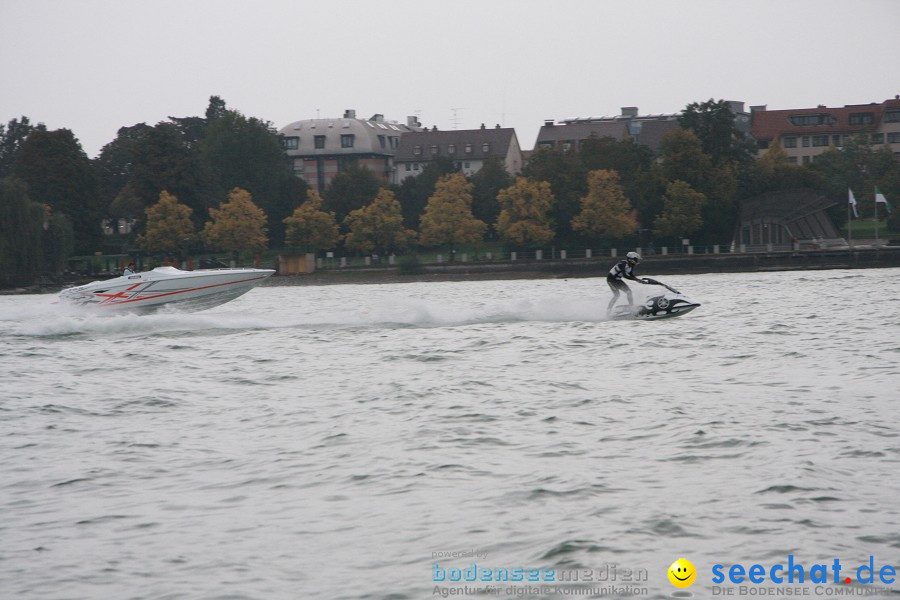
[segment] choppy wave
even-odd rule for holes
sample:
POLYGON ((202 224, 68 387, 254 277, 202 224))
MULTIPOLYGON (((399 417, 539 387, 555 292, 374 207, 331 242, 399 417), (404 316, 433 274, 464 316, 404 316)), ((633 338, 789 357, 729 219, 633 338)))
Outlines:
POLYGON ((681 276, 669 282, 704 304, 685 318, 650 323, 606 321, 607 284, 598 279, 261 288, 208 312, 102 317, 64 312, 47 297, 0 297, 0 511, 0 579, 4 594, 19 598, 432 598, 432 565, 603 569, 611 564, 649 572, 649 598, 671 597, 664 569, 681 555, 695 562, 704 580, 691 588, 696 598, 708 594, 710 565, 784 561, 789 553, 806 563, 890 561, 900 543, 889 527, 897 518, 895 474, 900 445, 893 391, 900 376, 899 318, 888 301, 900 292, 896 270, 681 276), (481 557, 434 558, 447 551, 478 551, 481 557))

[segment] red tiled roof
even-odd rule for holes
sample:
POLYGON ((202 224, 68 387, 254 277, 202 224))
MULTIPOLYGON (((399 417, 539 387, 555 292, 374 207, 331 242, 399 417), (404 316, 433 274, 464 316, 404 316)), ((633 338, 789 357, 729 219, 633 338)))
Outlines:
POLYGON ((900 108, 900 99, 892 99, 879 104, 848 105, 838 108, 819 107, 798 109, 753 111, 751 134, 757 140, 771 140, 780 135, 802 135, 840 133, 850 133, 864 131, 874 131, 879 128, 886 108, 900 108), (816 115, 828 115, 833 118, 832 123, 796 126, 788 119, 793 116, 816 115), (872 124, 850 125, 850 114, 873 113, 872 124))

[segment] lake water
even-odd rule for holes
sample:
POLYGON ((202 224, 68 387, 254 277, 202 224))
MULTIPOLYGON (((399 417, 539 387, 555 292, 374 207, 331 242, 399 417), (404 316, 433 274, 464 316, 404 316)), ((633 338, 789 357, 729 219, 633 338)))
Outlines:
POLYGON ((0 598, 81 599, 229 599, 493 597, 506 598, 621 597, 738 597, 791 587, 820 598, 846 593, 890 595, 876 576, 884 564, 900 570, 900 269, 694 275, 662 278, 704 305, 681 318, 652 322, 605 321, 608 288, 603 278, 258 288, 234 302, 202 313, 101 317, 65 314, 50 296, 0 296, 0 598), (788 565, 790 555, 806 574, 804 585, 714 583, 714 566, 751 565, 788 565), (690 560, 698 572, 694 585, 681 589, 670 584, 666 571, 679 556, 690 560), (556 582, 482 582, 518 568, 543 579, 551 568, 556 582), (876 581, 862 586, 856 570, 872 558, 876 581), (560 585, 559 576, 578 569, 595 581, 560 585), (829 587, 810 584, 817 563, 828 565, 829 587), (852 584, 831 582, 835 558, 852 584))

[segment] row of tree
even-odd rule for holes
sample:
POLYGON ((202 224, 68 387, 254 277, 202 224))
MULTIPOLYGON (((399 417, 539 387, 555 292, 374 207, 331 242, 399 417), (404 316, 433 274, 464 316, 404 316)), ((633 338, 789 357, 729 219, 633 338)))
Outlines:
MULTIPOLYGON (((518 178, 510 176, 499 161, 488 161, 478 173, 466 179, 450 159, 431 162, 420 175, 391 187, 365 168, 351 165, 337 175, 319 198, 293 173, 279 136, 270 123, 229 110, 221 98, 213 96, 203 117, 172 118, 156 125, 139 124, 125 128, 90 161, 69 129, 50 131, 24 117, 0 127, 0 178, 12 178, 0 187, 0 277, 7 283, 59 270, 69 253, 87 254, 110 249, 103 242, 114 238, 123 250, 143 249, 148 252, 183 252, 202 243, 211 249, 228 249, 205 230, 237 188, 264 215, 262 235, 269 247, 299 246, 330 250, 343 244, 349 251, 394 251, 412 245, 453 245, 486 239, 518 247, 554 244, 586 247, 656 241, 663 244, 688 235, 698 244, 729 243, 741 201, 764 192, 799 188, 816 190, 836 199, 835 222, 845 217, 846 189, 881 189, 889 197, 900 197, 900 165, 887 146, 871 147, 866 135, 825 153, 808 167, 792 165, 783 150, 774 144, 760 159, 755 159, 756 146, 735 127, 734 117, 724 100, 689 104, 679 120, 682 127, 666 135, 657 154, 630 139, 590 138, 574 149, 536 149, 518 178), (190 226, 167 249, 159 245, 149 227, 163 191, 187 209, 190 226), (100 225, 102 221, 135 220, 134 235, 103 237, 100 225)), ((874 210, 861 203, 863 218, 874 210)))

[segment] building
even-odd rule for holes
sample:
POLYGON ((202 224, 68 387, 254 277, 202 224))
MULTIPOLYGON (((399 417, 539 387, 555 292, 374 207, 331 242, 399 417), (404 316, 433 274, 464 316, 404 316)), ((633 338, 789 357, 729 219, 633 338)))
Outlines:
MULTIPOLYGON (((610 137, 617 140, 631 139, 650 148, 655 154, 659 151, 662 138, 667 132, 680 127, 678 119, 681 113, 640 115, 637 107, 622 107, 620 115, 570 118, 557 123, 552 120, 547 120, 539 132, 534 148, 561 148, 565 150, 574 146, 580 146, 583 141, 591 136, 602 137, 610 137)), ((728 101, 728 105, 735 116, 735 127, 746 134, 750 134, 750 114, 744 111, 744 102, 728 101)))
POLYGON ((438 131, 437 128, 405 134, 400 138, 399 147, 394 157, 395 170, 394 175, 394 183, 400 184, 406 178, 418 175, 427 164, 439 158, 451 159, 457 164, 461 172, 467 176, 477 173, 488 159, 498 159, 503 163, 508 173, 515 175, 521 171, 523 165, 522 152, 514 129, 497 126, 490 129, 482 125, 480 129, 438 131))
POLYGON ((781 110, 767 110, 766 106, 751 106, 752 123, 751 134, 757 140, 760 155, 777 141, 788 154, 790 162, 796 164, 809 164, 830 147, 841 148, 851 138, 862 135, 873 145, 888 144, 896 156, 900 156, 900 97, 877 104, 847 105, 840 108, 828 108, 823 105, 813 108, 781 110))
POLYGON ((342 118, 310 119, 293 122, 280 130, 286 153, 291 160, 294 172, 303 179, 315 190, 322 193, 334 177, 352 165, 364 166, 386 182, 392 182, 394 166, 394 157, 404 134, 420 131, 421 127, 415 117, 408 117, 405 125, 392 121, 386 121, 382 114, 375 114, 369 120, 357 119, 355 110, 346 110, 342 118))

